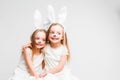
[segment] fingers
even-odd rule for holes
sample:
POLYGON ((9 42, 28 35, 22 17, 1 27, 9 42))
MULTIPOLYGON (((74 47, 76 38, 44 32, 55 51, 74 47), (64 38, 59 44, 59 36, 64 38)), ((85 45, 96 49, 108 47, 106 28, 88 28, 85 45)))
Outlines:
POLYGON ((27 44, 25 45, 23 45, 22 48, 22 53, 24 53, 25 49, 29 47, 29 45, 27 44))

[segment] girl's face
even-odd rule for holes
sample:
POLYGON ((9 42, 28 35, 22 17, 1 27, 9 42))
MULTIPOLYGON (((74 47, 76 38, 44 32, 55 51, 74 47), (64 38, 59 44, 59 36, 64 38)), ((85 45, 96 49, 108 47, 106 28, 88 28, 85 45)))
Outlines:
POLYGON ((51 27, 50 30, 48 38, 51 43, 61 43, 61 41, 63 38, 63 28, 62 27, 58 25, 55 25, 51 27))
POLYGON ((46 34, 44 32, 40 31, 35 35, 35 41, 34 39, 35 43, 35 47, 41 49, 39 48, 43 48, 45 46, 46 40, 46 34))

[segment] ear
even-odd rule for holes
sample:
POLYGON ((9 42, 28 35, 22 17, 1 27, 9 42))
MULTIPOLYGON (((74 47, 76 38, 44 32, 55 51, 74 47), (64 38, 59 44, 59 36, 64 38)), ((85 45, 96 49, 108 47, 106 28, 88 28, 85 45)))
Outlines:
POLYGON ((55 22, 55 14, 54 9, 52 5, 48 5, 48 18, 51 22, 55 22))
POLYGON ((33 17, 34 22, 34 26, 38 29, 38 28, 42 27, 42 18, 41 14, 38 9, 36 9, 33 17))
POLYGON ((67 7, 65 6, 61 8, 59 15, 58 14, 59 20, 58 19, 59 23, 64 23, 66 19, 67 13, 67 7))

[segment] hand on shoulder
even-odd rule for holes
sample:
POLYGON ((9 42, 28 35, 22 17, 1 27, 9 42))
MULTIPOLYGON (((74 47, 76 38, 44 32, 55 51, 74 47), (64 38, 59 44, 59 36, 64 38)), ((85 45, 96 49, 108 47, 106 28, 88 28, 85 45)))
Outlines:
POLYGON ((22 46, 22 53, 25 53, 25 51, 29 51, 30 47, 31 49, 31 44, 30 43, 22 46))
POLYGON ((31 48, 27 47, 28 48, 24 48, 22 51, 23 54, 27 54, 31 55, 32 53, 32 52, 31 48))

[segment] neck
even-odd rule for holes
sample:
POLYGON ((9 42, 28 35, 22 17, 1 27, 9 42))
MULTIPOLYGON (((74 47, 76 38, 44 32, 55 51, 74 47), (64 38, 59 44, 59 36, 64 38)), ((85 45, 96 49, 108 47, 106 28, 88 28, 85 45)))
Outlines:
POLYGON ((55 43, 57 44, 50 43, 50 46, 53 48, 57 48, 63 44, 60 43, 55 43))
POLYGON ((40 53, 40 50, 42 49, 34 48, 33 49, 33 53, 37 55, 41 54, 40 53))

